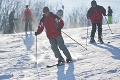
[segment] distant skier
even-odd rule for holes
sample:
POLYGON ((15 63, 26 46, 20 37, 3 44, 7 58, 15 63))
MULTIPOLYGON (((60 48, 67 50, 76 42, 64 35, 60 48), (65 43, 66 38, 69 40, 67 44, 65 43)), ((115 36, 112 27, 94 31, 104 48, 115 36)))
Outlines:
POLYGON ((38 28, 36 33, 35 31, 35 34, 36 36, 42 32, 44 28, 45 28, 47 36, 51 45, 51 49, 52 49, 56 58, 58 58, 58 65, 65 62, 65 61, 60 52, 58 48, 59 47, 63 52, 66 57, 66 61, 68 62, 72 61, 71 55, 70 54, 66 46, 65 46, 63 38, 61 34, 61 29, 63 28, 64 24, 63 20, 59 17, 51 12, 49 12, 49 8, 48 7, 44 7, 43 9, 43 13, 44 13, 42 18, 41 18, 38 28))
POLYGON ((3 30, 6 25, 6 20, 4 15, 3 17, 0 30, 3 30))
POLYGON ((103 43, 102 36, 102 23, 103 15, 106 16, 106 11, 104 7, 97 5, 96 1, 94 0, 92 2, 91 0, 91 5, 92 7, 88 10, 87 14, 87 18, 91 20, 92 26, 91 36, 89 37, 91 37, 90 42, 90 43, 94 43, 95 42, 94 38, 96 30, 96 26, 98 26, 98 41, 101 43, 103 43))
POLYGON ((61 18, 63 18, 63 10, 61 9, 59 9, 56 14, 61 18))
POLYGON ((23 20, 21 21, 25 21, 25 31, 26 35, 29 27, 30 33, 32 33, 32 25, 33 17, 31 9, 29 9, 29 5, 26 5, 26 8, 23 13, 23 20))
POLYGON ((108 6, 108 23, 111 24, 112 24, 112 14, 113 12, 110 6, 108 6))
POLYGON ((9 32, 10 34, 14 33, 15 25, 14 24, 14 20, 18 20, 14 18, 15 11, 12 11, 9 15, 9 24, 10 28, 9 32))

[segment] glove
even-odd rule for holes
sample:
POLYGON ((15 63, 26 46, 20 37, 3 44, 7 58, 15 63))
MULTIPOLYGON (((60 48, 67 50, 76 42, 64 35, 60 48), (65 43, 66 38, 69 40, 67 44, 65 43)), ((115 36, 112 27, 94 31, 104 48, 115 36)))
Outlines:
POLYGON ((90 19, 90 15, 87 14, 87 19, 90 19))
POLYGON ((87 17, 87 19, 90 19, 90 17, 87 17))
POLYGON ((61 31, 62 27, 57 27, 57 30, 60 31, 61 31))
POLYGON ((35 36, 39 35, 37 34, 39 33, 35 32, 35 36))
POLYGON ((108 15, 104 14, 102 15, 106 16, 108 15))

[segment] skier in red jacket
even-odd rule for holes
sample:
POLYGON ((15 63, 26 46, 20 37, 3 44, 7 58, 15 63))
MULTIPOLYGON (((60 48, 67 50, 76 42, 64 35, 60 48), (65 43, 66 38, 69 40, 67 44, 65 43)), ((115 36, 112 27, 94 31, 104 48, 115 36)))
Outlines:
POLYGON ((23 15, 22 19, 23 17, 22 21, 25 21, 25 31, 27 34, 28 28, 32 34, 32 23, 33 17, 31 9, 29 9, 29 5, 26 5, 26 8, 23 13, 23 15))
POLYGON ((106 16, 106 9, 105 11, 104 7, 97 5, 96 1, 94 0, 91 2, 91 6, 93 6, 88 10, 87 14, 87 18, 91 20, 92 26, 91 36, 89 37, 91 37, 90 42, 90 43, 94 43, 95 42, 94 38, 96 30, 96 24, 98 27, 98 40, 100 43, 104 43, 102 39, 102 23, 103 15, 106 16))
POLYGON ((48 7, 44 7, 43 9, 43 13, 44 13, 42 18, 41 18, 38 28, 36 33, 35 31, 35 34, 36 36, 42 32, 44 28, 46 29, 46 33, 48 38, 51 45, 51 49, 52 49, 54 53, 56 58, 58 58, 58 64, 62 63, 66 62, 65 61, 60 52, 58 48, 59 45, 59 47, 63 52, 66 57, 66 61, 68 62, 72 61, 71 55, 70 54, 67 48, 64 44, 64 41, 61 34, 61 29, 63 28, 64 24, 63 20, 59 17, 51 12, 50 12, 48 7))

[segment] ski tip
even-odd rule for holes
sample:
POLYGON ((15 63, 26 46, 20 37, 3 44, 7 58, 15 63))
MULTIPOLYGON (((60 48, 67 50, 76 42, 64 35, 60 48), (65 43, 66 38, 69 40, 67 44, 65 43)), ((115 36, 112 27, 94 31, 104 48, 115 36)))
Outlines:
POLYGON ((109 41, 108 43, 110 43, 109 41))
POLYGON ((57 66, 57 64, 53 65, 48 65, 45 67, 50 68, 54 66, 57 66))
POLYGON ((48 68, 53 67, 51 66, 47 66, 49 65, 45 66, 48 68))
POLYGON ((48 65, 45 67, 50 68, 54 66, 48 66, 48 65))
POLYGON ((55 64, 53 65, 48 65, 45 67, 50 68, 56 66, 61 66, 65 64, 55 64))

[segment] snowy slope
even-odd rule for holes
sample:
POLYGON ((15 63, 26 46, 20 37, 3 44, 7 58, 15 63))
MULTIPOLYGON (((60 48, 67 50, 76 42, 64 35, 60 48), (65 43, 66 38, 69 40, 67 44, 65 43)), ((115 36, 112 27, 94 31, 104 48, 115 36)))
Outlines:
MULTIPOLYGON (((69 50, 74 60, 75 59, 79 58, 81 60, 75 61, 77 62, 67 64, 63 66, 58 67, 46 68, 45 66, 49 64, 53 64, 57 63, 57 59, 55 58, 53 53, 51 49, 50 50, 50 45, 45 33, 44 31, 41 35, 37 36, 38 40, 37 44, 37 57, 38 67, 37 69, 35 65, 36 59, 36 37, 33 35, 25 35, 24 33, 10 34, 0 34, 0 80, 120 80, 120 25, 118 24, 114 24, 110 26, 113 33, 112 35, 107 25, 103 25, 103 36, 105 44, 94 44, 96 45, 88 44, 86 46, 87 27, 68 29, 63 29, 63 31, 81 44, 89 50, 86 50, 78 44, 76 43, 67 36, 64 34, 62 34, 65 41, 65 44, 69 50)), ((91 27, 88 27, 88 33, 90 37, 90 35, 91 27)), ((95 40, 97 41, 97 31, 96 34, 95 40)), ((87 42, 89 41, 89 37, 88 36, 87 42)), ((63 57, 65 58, 64 54, 63 57)))

